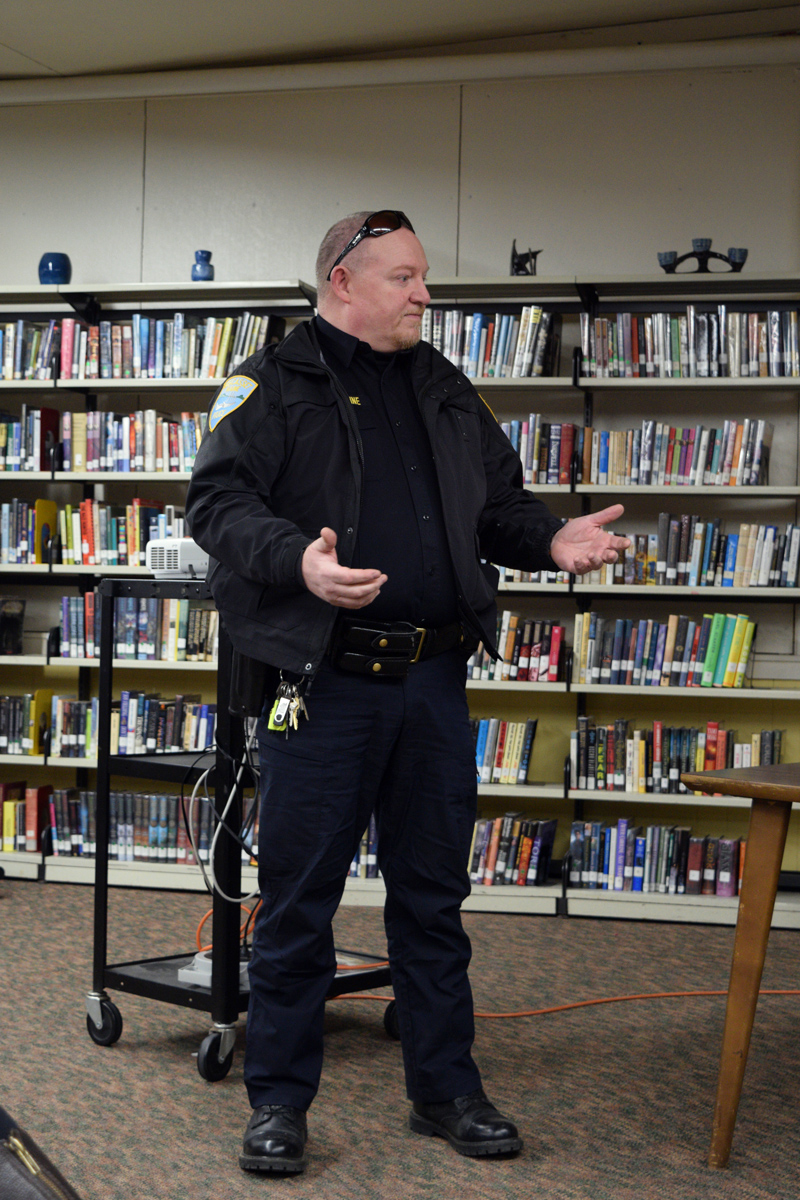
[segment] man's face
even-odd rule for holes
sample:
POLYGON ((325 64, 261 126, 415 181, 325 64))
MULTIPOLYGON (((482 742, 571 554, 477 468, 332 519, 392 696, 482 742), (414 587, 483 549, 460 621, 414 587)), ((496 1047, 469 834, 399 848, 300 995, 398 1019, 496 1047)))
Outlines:
POLYGON ((371 345, 375 351, 388 352, 411 348, 419 341, 422 315, 431 297, 424 282, 429 268, 422 246, 414 234, 403 227, 382 237, 365 239, 361 260, 354 271, 348 272, 347 291, 350 299, 348 315, 348 331, 371 345))

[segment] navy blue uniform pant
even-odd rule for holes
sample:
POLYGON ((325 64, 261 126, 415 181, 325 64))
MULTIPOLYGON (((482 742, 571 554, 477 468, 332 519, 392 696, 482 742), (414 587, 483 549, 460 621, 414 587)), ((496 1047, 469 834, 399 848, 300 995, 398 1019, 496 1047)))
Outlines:
POLYGON ((460 905, 469 892, 468 857, 476 811, 476 775, 465 690, 465 654, 455 650, 412 665, 406 677, 381 679, 335 670, 326 658, 306 699, 310 718, 288 735, 269 732, 265 715, 258 728, 262 795, 259 838, 259 883, 263 902, 255 920, 244 1076, 252 1108, 271 1103, 307 1109, 316 1094, 322 1069, 324 1001, 336 968, 331 924, 355 853, 373 810, 378 823, 378 862, 386 885, 385 924, 409 1098, 426 1102, 449 1100, 481 1086, 471 1051, 474 1029, 472 997, 467 974, 471 947, 461 924, 460 905))

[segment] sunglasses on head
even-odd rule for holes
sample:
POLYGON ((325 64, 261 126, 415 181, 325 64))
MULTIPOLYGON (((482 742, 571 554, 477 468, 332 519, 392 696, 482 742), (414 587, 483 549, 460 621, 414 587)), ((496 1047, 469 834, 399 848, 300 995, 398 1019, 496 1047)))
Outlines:
POLYGON ((396 210, 380 210, 369 215, 365 221, 332 264, 326 279, 330 281, 332 272, 345 256, 349 253, 366 237, 379 237, 397 230, 402 226, 414 233, 412 224, 403 212, 396 210))

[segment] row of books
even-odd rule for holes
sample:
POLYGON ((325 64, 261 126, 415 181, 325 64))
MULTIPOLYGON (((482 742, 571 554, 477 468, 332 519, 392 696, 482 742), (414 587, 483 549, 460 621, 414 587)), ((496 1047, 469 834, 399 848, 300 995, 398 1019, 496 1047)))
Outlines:
POLYGON ((124 755, 171 753, 185 751, 200 752, 212 748, 214 744, 216 721, 216 704, 204 703, 200 695, 179 695, 170 699, 164 699, 157 693, 146 693, 134 690, 123 690, 119 701, 112 704, 110 728, 110 755, 124 755))
POLYGON ((50 754, 53 707, 53 693, 51 689, 40 688, 32 692, 15 695, 0 695, 0 755, 43 755, 50 754))
POLYGON ((708 770, 768 765, 781 762, 783 731, 779 729, 763 729, 740 741, 735 730, 726 730, 719 721, 708 721, 705 726, 674 726, 655 719, 650 729, 630 728, 631 722, 626 718, 619 718, 609 724, 596 724, 591 716, 578 717, 578 728, 570 734, 570 788, 588 790, 675 794, 687 793, 688 789, 680 780, 680 774, 708 770))
POLYGON ((153 409, 144 409, 126 414, 96 410, 59 412, 48 407, 33 408, 23 404, 19 421, 10 413, 0 413, 0 472, 48 471, 54 466, 57 472, 183 472, 191 470, 207 424, 207 412, 181 412, 179 420, 159 413, 153 409))
MULTIPOLYGON (((0 817, 2 821, 0 832, 3 853, 24 852, 28 849, 27 828, 28 815, 27 790, 25 781, 17 783, 0 783, 0 817)), ((34 824, 30 849, 34 851, 38 848, 36 842, 36 828, 34 824)), ((32 800, 31 808, 32 812, 35 804, 32 800)))
POLYGON ((96 835, 94 793, 77 789, 53 789, 52 785, 29 786, 23 782, 0 784, 0 799, 3 803, 4 826, 3 849, 59 855, 93 855, 96 835), (10 846, 6 837, 6 829, 12 824, 7 808, 16 807, 16 823, 21 832, 16 845, 10 846))
POLYGON ((423 315, 421 337, 430 343, 470 378, 551 376, 558 373, 561 327, 561 317, 536 305, 523 305, 519 313, 466 313, 459 309, 428 308, 423 315))
MULTIPOLYGON (((121 862, 142 862, 187 865, 208 861, 215 820, 210 801, 205 798, 191 806, 172 793, 126 792, 112 790, 109 796, 109 859, 121 862), (191 818, 191 838, 188 830, 191 818)), ((0 803, 4 852, 42 853, 56 857, 77 857, 89 859, 96 857, 96 793, 93 789, 55 788, 49 785, 29 786, 22 782, 0 784, 0 803)), ((242 862, 253 863, 252 845, 257 835, 257 826, 243 834, 242 862)))
POLYGON ((744 865, 746 842, 741 839, 719 837, 693 836, 690 828, 685 826, 652 825, 645 828, 621 817, 616 823, 574 821, 571 826, 569 879, 570 887, 675 895, 701 895, 731 897, 738 894, 744 865))
MULTIPOLYGON (((0 696, 0 755, 46 755, 53 758, 91 758, 97 755, 98 698, 84 699, 58 694, 43 688, 27 694, 0 696)), ((120 700, 112 704, 110 754, 119 755, 205 750, 213 747, 216 721, 216 704, 204 704, 199 695, 180 695, 167 701, 157 694, 123 690, 120 700)))
POLYGON ((135 314, 127 321, 103 321, 90 326, 75 318, 37 322, 20 320, 0 326, 0 361, 3 379, 68 379, 224 378, 249 356, 284 336, 285 319, 246 311, 236 316, 206 317, 177 311, 169 320, 135 314))
POLYGON ((609 431, 585 428, 577 446, 580 456, 579 483, 618 486, 762 486, 768 483, 774 424, 762 418, 726 419, 721 427, 691 426, 683 427, 648 419, 643 420, 641 428, 609 431))
POLYGON ((694 304, 687 304, 685 312, 660 312, 645 314, 624 312, 592 319, 586 312, 580 315, 582 374, 587 377, 608 378, 800 377, 800 355, 798 347, 797 311, 730 312, 724 303, 709 311, 699 311, 694 304))
POLYGON ((540 413, 530 413, 527 420, 520 418, 499 423, 522 461, 524 485, 559 485, 584 484, 625 487, 638 486, 762 486, 768 483, 774 424, 762 418, 728 419, 720 427, 678 426, 646 417, 640 429, 606 430, 564 422, 546 422, 540 413))
MULTIPOLYGON (((156 597, 116 597, 114 601, 114 655, 117 660, 166 661, 179 662, 216 661, 218 640, 218 614, 215 610, 185 599, 160 599, 156 597)), ((99 598, 96 590, 77 596, 61 596, 60 657, 67 659, 99 658, 99 598)))
POLYGON ((593 611, 575 615, 575 656, 573 660, 572 684, 603 684, 615 686, 742 688, 752 653, 756 625, 745 613, 705 613, 700 621, 681 614, 670 614, 665 622, 648 619, 606 619, 593 611))
POLYGON ((703 520, 696 514, 675 515, 663 512, 658 515, 657 533, 627 533, 631 543, 617 561, 582 578, 581 582, 595 582, 609 586, 616 584, 633 585, 752 588, 763 587, 797 587, 800 564, 800 526, 788 522, 782 531, 778 525, 743 522, 732 525, 727 533, 721 519, 703 520))
POLYGON ((7 380, 47 380, 55 377, 55 370, 61 338, 61 326, 59 321, 33 322, 21 319, 0 325, 0 378, 7 380))
POLYGON ((520 721, 508 721, 493 717, 470 720, 475 745, 476 767, 479 783, 491 784, 523 785, 529 781, 536 732, 538 722, 535 717, 520 721))
POLYGON ((184 535, 184 518, 173 506, 135 496, 126 505, 112 505, 88 498, 75 506, 68 504, 59 509, 55 501, 43 498, 32 501, 15 498, 0 504, 0 563, 31 565, 51 562, 72 565, 112 566, 116 565, 139 566, 145 564, 147 543, 154 538, 184 535))
POLYGON ((551 571, 537 571, 533 572, 497 566, 498 576, 498 582, 502 584, 518 583, 541 584, 568 584, 570 579, 570 573, 560 570, 555 572, 551 571))
POLYGON ((51 707, 49 758, 96 758, 97 752, 99 711, 97 698, 79 699, 73 696, 52 695, 51 707))
POLYGON ((467 679, 527 682, 556 682, 563 677, 563 648, 565 644, 565 627, 552 620, 525 619, 517 612, 503 610, 498 613, 496 645, 501 657, 495 661, 486 647, 481 642, 467 663, 467 679))
POLYGON ((512 811, 495 818, 478 818, 475 823, 469 859, 470 880, 473 885, 492 886, 542 886, 547 884, 558 820, 536 820, 525 817, 524 813, 512 811))

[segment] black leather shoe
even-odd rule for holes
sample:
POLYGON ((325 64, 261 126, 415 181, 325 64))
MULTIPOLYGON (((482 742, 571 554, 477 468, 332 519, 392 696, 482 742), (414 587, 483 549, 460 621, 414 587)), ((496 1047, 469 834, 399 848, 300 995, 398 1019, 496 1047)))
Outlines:
POLYGON ((513 1122, 501 1115, 488 1099, 482 1089, 477 1090, 448 1102, 428 1104, 415 1102, 410 1117, 410 1127, 412 1131, 429 1136, 444 1137, 460 1154, 470 1156, 487 1156, 516 1153, 522 1149, 523 1143, 513 1122))
POLYGON ((253 1111, 244 1136, 243 1151, 239 1158, 239 1165, 243 1170, 286 1174, 302 1172, 307 1164, 304 1150, 307 1137, 306 1112, 290 1106, 274 1105, 262 1105, 253 1111))

